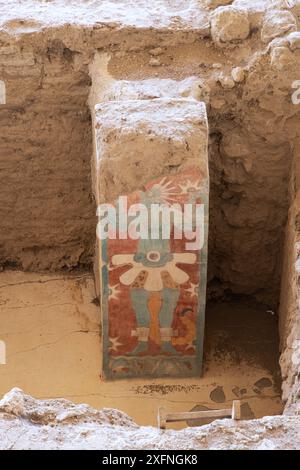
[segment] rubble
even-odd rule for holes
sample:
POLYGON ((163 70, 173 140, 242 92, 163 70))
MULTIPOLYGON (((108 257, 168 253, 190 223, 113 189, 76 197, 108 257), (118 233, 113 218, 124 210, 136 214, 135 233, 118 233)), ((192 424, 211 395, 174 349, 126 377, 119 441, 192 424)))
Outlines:
POLYGON ((116 449, 120 450, 131 449, 184 450, 188 449, 199 450, 272 450, 297 449, 300 445, 300 416, 268 417, 258 420, 236 422, 230 419, 217 420, 210 424, 199 427, 188 428, 180 431, 170 430, 163 431, 153 427, 138 427, 126 414, 113 410, 94 410, 86 405, 76 405, 66 400, 37 400, 25 394, 20 389, 13 389, 0 402, 0 429, 1 433, 0 450, 59 450, 66 449, 95 450, 116 449))

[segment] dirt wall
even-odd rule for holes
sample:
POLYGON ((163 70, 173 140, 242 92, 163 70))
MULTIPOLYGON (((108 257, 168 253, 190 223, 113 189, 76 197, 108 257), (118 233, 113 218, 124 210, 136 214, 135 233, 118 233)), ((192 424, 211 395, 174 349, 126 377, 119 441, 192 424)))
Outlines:
POLYGON ((91 154, 91 121, 86 102, 90 81, 87 71, 76 70, 76 52, 69 50, 61 41, 49 39, 41 50, 37 51, 33 42, 26 45, 22 41, 16 42, 11 38, 0 43, 0 61, 1 79, 6 83, 6 104, 0 106, 0 266, 5 267, 17 266, 25 270, 45 270, 68 269, 79 266, 86 266, 90 264, 93 256, 94 226, 95 211, 91 194, 90 162, 91 154))
POLYGON ((283 261, 283 270, 280 309, 280 323, 281 347, 282 353, 280 362, 283 380, 283 398, 286 403, 286 412, 299 411, 299 406, 300 388, 299 380, 300 358, 300 343, 299 339, 300 323, 300 290, 299 286, 300 264, 300 164, 300 142, 294 149, 294 161, 290 189, 291 206, 290 206, 288 222, 286 230, 285 245, 283 261))

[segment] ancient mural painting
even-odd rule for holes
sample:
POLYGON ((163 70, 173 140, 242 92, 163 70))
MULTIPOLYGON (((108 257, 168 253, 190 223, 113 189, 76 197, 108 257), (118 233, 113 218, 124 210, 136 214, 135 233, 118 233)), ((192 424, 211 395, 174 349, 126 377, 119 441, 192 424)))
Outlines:
MULTIPOLYGON (((104 354, 103 368, 105 377, 114 378, 141 376, 159 377, 164 376, 197 376, 201 373, 204 325, 205 293, 206 289, 208 183, 206 174, 201 173, 198 167, 194 166, 187 169, 179 174, 156 179, 128 197, 128 204, 141 203, 147 207, 153 204, 179 205, 183 208, 185 204, 200 204, 204 205, 203 247, 196 251, 186 250, 186 238, 174 239, 174 219, 170 239, 163 239, 161 235, 156 239, 109 239, 102 242, 101 257, 103 294, 102 298, 104 354)), ((161 225, 165 222, 162 218, 161 225)))
POLYGON ((96 148, 95 157, 96 188, 95 192, 98 208, 109 204, 117 214, 118 226, 115 236, 97 237, 97 264, 96 279, 99 275, 99 293, 101 301, 103 351, 102 358, 102 376, 107 379, 114 379, 134 377, 177 377, 200 376, 202 368, 206 282, 209 181, 208 170, 208 127, 205 104, 192 99, 180 98, 161 98, 157 99, 108 101, 95 105, 95 128, 96 148), (156 235, 152 234, 152 210, 154 206, 172 208, 175 214, 186 214, 186 206, 196 209, 190 219, 190 230, 183 224, 182 237, 178 236, 178 219, 172 217, 168 237, 163 233, 167 223, 163 215, 155 221, 156 235), (128 209, 138 205, 142 206, 151 217, 145 233, 130 234, 131 215, 128 209), (201 243, 193 246, 191 234, 200 233, 201 243), (126 213, 130 216, 127 225, 120 216, 126 213), (199 205, 202 209, 202 219, 196 216, 199 205), (126 207, 119 202, 126 199, 126 207))

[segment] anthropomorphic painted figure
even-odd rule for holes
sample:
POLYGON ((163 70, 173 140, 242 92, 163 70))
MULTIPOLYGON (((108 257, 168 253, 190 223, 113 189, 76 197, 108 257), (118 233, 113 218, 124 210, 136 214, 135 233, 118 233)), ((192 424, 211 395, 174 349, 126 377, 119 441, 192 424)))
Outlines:
MULTIPOLYGON (((113 265, 117 266, 129 264, 133 266, 120 276, 120 283, 130 287, 132 305, 136 315, 136 330, 132 331, 132 335, 137 337, 138 343, 130 355, 147 354, 150 341, 159 353, 175 355, 179 354, 172 344, 173 331, 172 326, 174 314, 180 293, 179 286, 189 280, 189 275, 177 266, 178 263, 195 264, 197 255, 193 253, 170 253, 170 240, 162 238, 162 222, 160 223, 158 239, 151 239, 149 223, 149 237, 145 239, 139 239, 137 253, 130 255, 113 255, 112 260, 113 265)), ((160 184, 155 184, 150 190, 140 193, 141 201, 150 211, 151 204, 168 204, 173 194, 169 184, 162 180, 160 184)))

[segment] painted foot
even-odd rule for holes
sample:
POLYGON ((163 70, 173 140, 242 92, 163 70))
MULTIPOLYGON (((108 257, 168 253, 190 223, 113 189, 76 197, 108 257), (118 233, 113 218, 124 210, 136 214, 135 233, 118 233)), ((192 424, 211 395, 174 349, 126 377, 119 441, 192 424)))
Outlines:
POLYGON ((163 353, 167 353, 171 355, 180 355, 180 353, 174 348, 170 342, 163 342, 161 346, 161 350, 163 353))
POLYGON ((146 351, 148 347, 148 342, 141 342, 143 341, 139 342, 137 346, 129 353, 126 355, 135 356, 136 356, 142 353, 146 352, 146 351))

